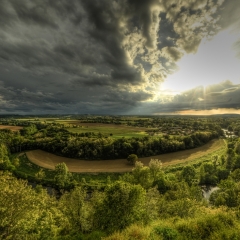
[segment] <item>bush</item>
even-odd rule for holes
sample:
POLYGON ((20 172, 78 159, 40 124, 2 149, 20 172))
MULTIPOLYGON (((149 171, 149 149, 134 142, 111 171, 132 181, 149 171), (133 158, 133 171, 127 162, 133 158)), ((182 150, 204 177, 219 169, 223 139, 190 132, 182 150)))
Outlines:
POLYGON ((178 232, 174 229, 167 227, 158 226, 153 229, 154 233, 155 233, 163 238, 163 240, 173 240, 177 239, 178 235, 178 232))
POLYGON ((105 237, 106 234, 102 232, 98 231, 94 231, 91 233, 86 237, 82 239, 87 240, 100 240, 104 237, 105 237))

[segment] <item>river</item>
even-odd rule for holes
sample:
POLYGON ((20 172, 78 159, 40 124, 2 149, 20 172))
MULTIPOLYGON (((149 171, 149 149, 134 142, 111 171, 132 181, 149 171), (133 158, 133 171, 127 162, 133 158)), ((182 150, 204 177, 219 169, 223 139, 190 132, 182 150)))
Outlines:
POLYGON ((207 200, 209 200, 211 194, 216 191, 220 189, 219 187, 215 186, 208 186, 204 185, 203 187, 202 185, 202 191, 203 197, 207 200))

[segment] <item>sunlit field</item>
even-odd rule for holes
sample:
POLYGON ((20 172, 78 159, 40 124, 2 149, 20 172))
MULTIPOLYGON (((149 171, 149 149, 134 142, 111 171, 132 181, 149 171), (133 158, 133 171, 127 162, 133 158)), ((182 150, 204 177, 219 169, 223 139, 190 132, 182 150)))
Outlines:
MULTIPOLYGON (((28 159, 32 162, 42 167, 50 169, 54 169, 56 165, 64 161, 68 167, 69 171, 74 172, 127 172, 132 170, 133 166, 129 165, 126 159, 106 160, 81 160, 69 158, 64 157, 55 155, 41 150, 35 150, 26 152, 28 159)), ((148 165, 151 159, 158 159, 162 161, 164 167, 188 162, 196 160, 220 150, 221 149, 225 149, 225 144, 224 140, 220 139, 218 140, 214 140, 200 147, 193 149, 177 152, 165 154, 149 157, 139 158, 139 161, 143 162, 146 165, 148 165)))

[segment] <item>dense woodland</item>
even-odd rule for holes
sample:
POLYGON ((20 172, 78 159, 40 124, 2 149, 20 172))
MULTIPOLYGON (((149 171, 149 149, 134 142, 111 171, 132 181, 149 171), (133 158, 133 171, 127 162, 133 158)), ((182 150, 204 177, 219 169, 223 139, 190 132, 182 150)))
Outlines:
MULTIPOLYGON (((25 155, 19 156, 17 152, 42 146, 44 141, 52 146, 62 141, 69 146, 71 138, 78 139, 82 144, 80 136, 75 136, 56 126, 42 126, 31 123, 19 132, 13 132, 9 130, 1 130, 0 155, 0 193, 0 239, 122 239, 225 239, 239 239, 240 233, 240 203, 239 199, 240 191, 240 138, 226 138, 226 147, 214 153, 203 160, 197 160, 191 163, 174 166, 164 169, 160 160, 154 158, 150 161, 149 166, 144 166, 141 162, 137 161, 131 173, 120 174, 113 177, 109 175, 89 176, 87 177, 97 179, 95 187, 89 185, 89 180, 78 174, 70 173, 64 163, 58 164, 53 172, 46 170, 29 163, 25 155), (34 189, 26 182, 27 175, 20 174, 25 163, 36 172, 31 180, 39 184, 34 189), (201 191, 211 185, 220 187, 211 195, 209 200, 204 199, 201 191), (56 188, 58 194, 49 194, 43 184, 50 183, 56 188)), ((205 139, 221 136, 221 132, 217 133, 216 129, 226 128, 230 126, 234 129, 238 124, 237 117, 233 123, 229 122, 223 127, 221 121, 216 122, 216 128, 201 133, 197 131, 188 136, 178 136, 166 138, 130 139, 116 140, 97 137, 93 138, 83 137, 83 141, 109 141, 116 142, 125 140, 132 146, 138 141, 152 150, 159 151, 160 147, 155 148, 144 143, 144 141, 153 143, 162 140, 173 146, 173 142, 180 141, 188 137, 194 145, 197 138, 197 143, 203 144, 205 139)), ((55 153, 64 154, 55 150, 55 153)))
POLYGON ((4 139, 12 154, 13 153, 34 149, 41 149, 55 154, 74 158, 85 159, 110 159, 125 158, 130 154, 135 153, 140 157, 157 155, 165 153, 188 149, 200 146, 215 138, 223 136, 222 128, 228 128, 239 136, 240 128, 240 123, 237 119, 213 118, 161 118, 153 118, 139 119, 137 118, 133 120, 122 118, 122 121, 118 120, 109 120, 110 117, 87 117, 83 119, 77 119, 83 122, 110 123, 132 124, 137 127, 148 127, 149 136, 134 138, 127 138, 115 139, 110 136, 105 136, 101 132, 97 133, 92 132, 78 133, 73 133, 69 132, 66 124, 40 122, 36 117, 36 121, 21 121, 14 119, 0 119, 1 125, 20 125, 25 127, 19 132, 12 132, 9 130, 1 131, 0 134, 1 139, 4 139), (158 135, 159 131, 163 134, 158 135))

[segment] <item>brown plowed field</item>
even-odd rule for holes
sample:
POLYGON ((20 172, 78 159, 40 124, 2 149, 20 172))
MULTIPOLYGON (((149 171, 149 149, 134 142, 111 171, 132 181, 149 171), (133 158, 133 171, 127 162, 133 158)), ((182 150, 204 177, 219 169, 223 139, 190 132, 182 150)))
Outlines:
POLYGON ((0 129, 9 129, 13 131, 17 131, 23 128, 24 127, 19 126, 15 126, 5 125, 0 125, 0 129))
MULTIPOLYGON (((32 162, 42 167, 50 169, 54 169, 56 164, 63 162, 65 162, 68 167, 70 172, 94 173, 103 172, 127 172, 132 170, 133 166, 129 165, 126 159, 108 160, 81 160, 63 157, 59 156, 40 150, 35 150, 26 152, 28 159, 32 162)), ((138 159, 146 165, 147 165, 151 159, 160 159, 164 166, 176 164, 193 160, 201 157, 217 150, 225 146, 223 138, 218 140, 214 140, 198 148, 182 151, 143 158, 138 159)))

